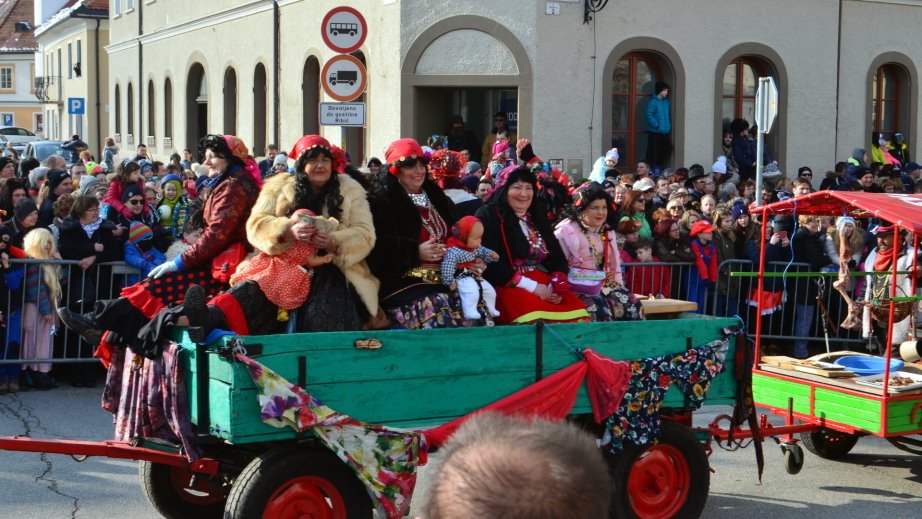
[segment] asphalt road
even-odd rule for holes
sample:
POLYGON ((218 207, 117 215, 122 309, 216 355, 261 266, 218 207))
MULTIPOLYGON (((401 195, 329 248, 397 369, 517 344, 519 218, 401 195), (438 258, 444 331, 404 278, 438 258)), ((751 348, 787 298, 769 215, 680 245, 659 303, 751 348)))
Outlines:
MULTIPOLYGON (((785 473, 780 449, 772 441, 765 444, 766 468, 761 485, 757 478, 752 448, 736 452, 716 451, 711 458, 712 467, 711 490, 704 516, 709 518, 834 519, 918 519, 922 510, 922 457, 903 453, 878 438, 863 438, 843 462, 832 462, 807 454, 802 472, 794 477, 785 473)), ((138 482, 136 462, 95 458, 79 463, 67 456, 0 451, 0 509, 3 518, 54 519, 71 518, 104 519, 119 517, 142 519, 158 517, 144 497, 138 482)), ((27 434, 33 437, 87 440, 106 440, 112 435, 111 415, 99 408, 99 389, 76 389, 63 387, 47 392, 32 392, 0 396, 0 436, 27 434)), ((427 467, 423 467, 414 503, 422 503, 427 491, 427 467)), ((695 419, 702 424, 718 414, 728 412, 725 408, 706 407, 695 419)))

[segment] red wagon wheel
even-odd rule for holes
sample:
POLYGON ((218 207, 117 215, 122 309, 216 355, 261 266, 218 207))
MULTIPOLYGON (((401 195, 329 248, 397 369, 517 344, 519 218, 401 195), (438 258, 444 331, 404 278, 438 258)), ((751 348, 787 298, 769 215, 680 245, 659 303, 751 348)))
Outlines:
POLYGON ((353 471, 331 452, 300 445, 290 445, 277 448, 259 456, 249 463, 232 486, 225 510, 226 517, 286 519, 309 517, 317 519, 371 519, 374 509, 366 488, 353 471))
POLYGON ((206 477, 202 476, 197 477, 193 486, 189 486, 193 474, 186 469, 141 460, 139 467, 139 474, 143 491, 150 502, 159 513, 168 519, 199 518, 204 519, 222 517, 226 499, 225 491, 206 477))
POLYGON ((657 445, 642 447, 628 445, 622 454, 609 458, 613 484, 612 516, 621 519, 667 519, 675 517, 695 518, 700 516, 708 497, 710 474, 707 456, 703 447, 691 431, 676 422, 664 421, 662 425, 662 434, 657 445))

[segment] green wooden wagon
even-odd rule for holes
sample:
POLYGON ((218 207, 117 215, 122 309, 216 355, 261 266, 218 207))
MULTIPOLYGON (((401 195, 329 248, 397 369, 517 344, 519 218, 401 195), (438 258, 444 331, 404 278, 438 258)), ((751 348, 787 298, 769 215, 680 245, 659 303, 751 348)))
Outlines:
MULTIPOLYGON (((632 360, 679 353, 724 337, 725 330, 739 324, 737 319, 684 314, 677 319, 628 322, 536 325, 439 330, 317 333, 231 338, 205 347, 192 344, 182 330, 177 329, 191 414, 205 458, 189 464, 177 446, 142 439, 130 446, 116 442, 83 442, 0 438, 0 449, 108 456, 140 460, 141 485, 157 511, 168 518, 249 517, 295 517, 370 518, 375 510, 369 495, 352 470, 310 434, 269 426, 261 421, 256 387, 245 367, 225 354, 231 341, 240 341, 250 357, 301 387, 335 410, 367 423, 414 429, 438 425, 480 409, 580 360, 571 349, 588 348, 615 359, 632 360), (381 342, 381 349, 356 349, 355 340, 372 338, 381 342)), ((692 408, 674 385, 666 395, 661 414, 666 418, 658 445, 641 447, 628 445, 621 455, 609 457, 615 495, 613 517, 699 517, 708 496, 710 471, 704 444, 708 434, 698 435, 690 429, 692 408)), ((737 390, 732 339, 724 372, 714 380, 707 394, 708 404, 734 404, 737 390)), ((573 419, 592 422, 589 395, 583 386, 572 411, 573 419)))

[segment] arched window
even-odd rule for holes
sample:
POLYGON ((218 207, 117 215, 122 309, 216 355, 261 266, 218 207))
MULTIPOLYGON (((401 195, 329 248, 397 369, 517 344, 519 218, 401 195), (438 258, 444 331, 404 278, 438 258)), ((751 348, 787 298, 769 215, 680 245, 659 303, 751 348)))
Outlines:
MULTIPOLYGON (((133 86, 130 82, 127 88, 127 126, 126 130, 128 134, 132 136, 135 134, 134 121, 134 99, 133 86)), ((129 144, 133 144, 133 142, 129 142, 129 144)))
POLYGON ((320 65, 318 59, 311 55, 306 61, 303 69, 302 84, 303 119, 302 124, 304 135, 319 133, 319 108, 321 84, 320 83, 320 65))
POLYGON ((631 53, 622 57, 615 66, 613 74, 612 101, 612 123, 611 146, 618 148, 621 155, 619 169, 632 170, 637 161, 645 158, 647 149, 647 139, 645 133, 647 128, 646 113, 647 104, 653 92, 655 82, 665 80, 664 67, 658 56, 647 53, 631 53))
MULTIPOLYGON (((736 118, 745 119, 751 126, 756 124, 755 115, 756 96, 760 77, 771 77, 779 84, 779 76, 770 62, 763 58, 755 55, 744 55, 730 61, 724 70, 721 89, 721 133, 715 142, 721 143, 722 133, 729 131, 730 123, 736 118)), ((764 143, 767 154, 764 159, 779 159, 779 136, 782 130, 776 120, 771 133, 764 135, 764 143)))
POLYGON ((223 106, 224 116, 224 134, 237 135, 237 76, 234 68, 230 67, 225 71, 223 92, 224 94, 223 106))
POLYGON ((149 80, 147 95, 148 105, 148 112, 147 116, 148 120, 147 132, 147 136, 156 136, 156 122, 155 99, 154 85, 153 80, 149 80))
POLYGON ((208 120, 208 84, 203 65, 199 63, 195 63, 190 67, 186 81, 186 96, 185 103, 186 125, 186 140, 185 147, 192 151, 197 161, 202 161, 203 157, 198 156, 198 146, 200 139, 206 135, 209 127, 208 120))
POLYGON ((260 62, 256 67, 254 74, 254 85, 253 89, 254 109, 254 142, 253 146, 254 154, 262 154, 266 146, 267 116, 267 79, 265 66, 260 62))
POLYGON ((173 102, 171 80, 166 77, 164 85, 164 137, 171 138, 173 135, 173 102))
POLYGON ((114 125, 116 135, 117 134, 121 134, 121 107, 120 86, 116 83, 114 93, 114 116, 115 120, 114 125))
POLYGON ((731 62, 725 70, 723 79, 722 96, 722 119, 724 129, 728 128, 731 121, 737 118, 745 119, 752 125, 755 120, 755 101, 758 84, 758 78, 772 75, 766 64, 753 57, 742 57, 731 62))
POLYGON ((873 131, 889 134, 899 131, 905 132, 908 127, 909 117, 909 76, 903 67, 894 63, 887 63, 878 68, 873 76, 871 88, 872 100, 872 127, 873 131))

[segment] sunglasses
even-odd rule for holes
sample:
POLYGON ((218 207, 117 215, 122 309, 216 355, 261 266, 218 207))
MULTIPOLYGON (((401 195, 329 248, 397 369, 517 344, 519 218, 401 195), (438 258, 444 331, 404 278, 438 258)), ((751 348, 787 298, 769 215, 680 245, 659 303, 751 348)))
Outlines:
POLYGON ((132 200, 128 200, 128 204, 133 205, 139 205, 143 203, 144 201, 140 199, 130 199, 132 200))

